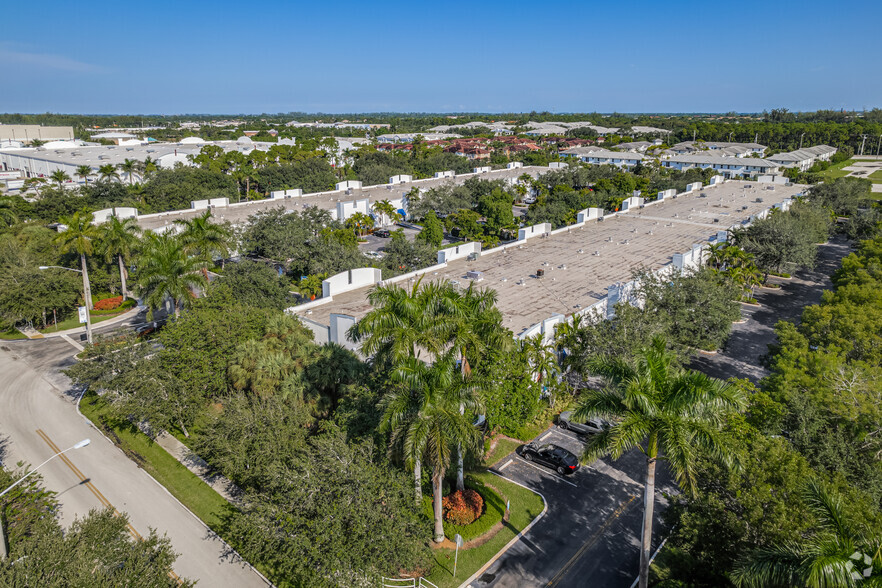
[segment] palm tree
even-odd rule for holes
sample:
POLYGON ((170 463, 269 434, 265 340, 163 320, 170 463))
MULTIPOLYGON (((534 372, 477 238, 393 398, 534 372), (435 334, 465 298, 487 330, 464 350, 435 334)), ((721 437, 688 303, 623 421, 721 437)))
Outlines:
POLYGON ((123 163, 118 164, 118 168, 127 175, 130 185, 133 184, 134 173, 137 171, 139 165, 138 161, 129 159, 125 159, 123 163))
MULTIPOLYGON (((552 383, 557 380, 560 370, 557 356, 553 345, 546 344, 541 333, 523 340, 523 346, 530 364, 540 383, 543 387, 549 386, 548 381, 552 383)), ((550 406, 554 408, 554 395, 550 394, 550 406)))
POLYGON ((92 174, 92 170, 91 166, 87 165, 79 165, 76 169, 76 175, 82 179, 84 183, 87 183, 87 178, 92 174))
POLYGON ((55 169, 49 176, 52 181, 56 182, 60 189, 64 183, 71 180, 70 176, 63 170, 59 169, 55 169))
POLYGON ((141 170, 145 179, 158 170, 158 165, 156 160, 148 156, 141 165, 141 170))
POLYGON ((852 587, 860 585, 875 586, 882 584, 882 541, 868 532, 864 525, 850 517, 843 507, 843 498, 837 490, 813 480, 808 483, 804 491, 807 505, 818 521, 817 528, 809 535, 780 545, 757 549, 741 559, 730 576, 738 588, 788 587, 799 588, 852 587))
POLYGON ((7 227, 11 227, 17 223, 19 219, 15 207, 15 200, 11 197, 4 196, 0 198, 0 225, 7 227))
POLYGON ((98 228, 93 223, 93 213, 84 211, 79 211, 70 216, 61 219, 61 224, 66 227, 55 239, 55 243, 59 245, 63 252, 75 252, 79 255, 80 259, 84 290, 84 303, 89 310, 93 309, 86 256, 92 254, 95 242, 99 236, 98 228))
POLYGON ((434 282, 423 285, 420 278, 409 291, 395 285, 375 287, 367 295, 373 309, 350 329, 349 336, 353 341, 360 342, 363 354, 369 357, 377 357, 397 362, 409 357, 420 357, 423 351, 436 355, 442 350, 449 325, 444 317, 436 316, 444 286, 434 282))
MULTIPOLYGON (((369 292, 368 299, 373 309, 349 330, 349 336, 353 341, 361 342, 361 352, 378 364, 387 363, 391 366, 401 365, 413 359, 419 360, 424 351, 434 356, 441 353, 449 326, 445 318, 437 312, 444 288, 435 282, 423 286, 420 278, 409 291, 395 285, 376 287, 369 292)), ((383 431, 391 435, 389 449, 391 455, 400 450, 406 436, 405 425, 418 414, 423 403, 422 389, 411 386, 398 391, 399 395, 385 399, 383 431)), ((421 475, 422 453, 416 449, 404 453, 406 467, 413 469, 416 499, 421 501, 421 475)))
POLYGON ((174 222, 183 228, 180 237, 187 253, 195 256, 202 263, 202 272, 205 278, 208 279, 208 267, 213 261, 215 253, 223 257, 229 255, 232 238, 232 232, 224 226, 209 222, 213 214, 208 210, 202 214, 191 219, 179 219, 174 222))
POLYGON ((732 454, 724 445, 719 435, 719 429, 726 412, 744 406, 744 397, 736 388, 698 372, 684 370, 674 365, 674 356, 667 350, 664 338, 656 337, 650 346, 642 350, 634 365, 619 357, 601 357, 588 362, 589 370, 605 379, 606 387, 600 390, 590 390, 584 393, 574 414, 577 419, 600 418, 616 420, 609 428, 593 437, 585 450, 582 461, 589 462, 607 454, 616 459, 637 447, 646 455, 646 475, 644 491, 644 512, 639 574, 639 588, 647 588, 654 504, 656 463, 661 454, 668 461, 681 488, 690 492, 695 492, 695 461, 700 451, 724 460, 729 460, 732 454))
POLYGON ((113 256, 117 258, 119 269, 122 295, 128 298, 127 281, 128 274, 126 264, 131 258, 139 242, 139 235, 140 230, 135 219, 131 217, 120 220, 115 214, 99 227, 101 248, 107 263, 112 262, 113 256))
POLYGON ((444 540, 442 501, 442 484, 444 475, 450 465, 453 446, 474 449, 480 444, 480 434, 468 417, 463 414, 463 406, 470 415, 478 406, 473 388, 462 385, 454 360, 448 355, 428 364, 415 357, 409 357, 398 365, 393 373, 392 379, 402 386, 403 392, 394 390, 384 399, 384 421, 393 432, 393 443, 400 439, 405 457, 411 461, 423 460, 432 470, 434 540, 437 544, 444 540), (386 413, 403 415, 396 419, 386 417, 386 413))
POLYGON ((147 233, 144 250, 140 258, 140 286, 146 302, 156 309, 169 297, 173 303, 175 317, 180 317, 180 306, 195 298, 193 289, 207 286, 207 280, 200 271, 201 265, 200 260, 187 254, 181 239, 167 233, 159 234, 147 233))
MULTIPOLYGON (((442 295, 439 304, 439 313, 447 316, 445 339, 451 353, 460 363, 460 373, 463 383, 474 387, 479 391, 485 388, 486 383, 473 374, 472 367, 478 364, 488 348, 493 348, 505 352, 510 349, 513 341, 510 335, 502 326, 502 315, 495 305, 497 298, 496 290, 475 288, 472 284, 463 292, 449 283, 441 283, 442 295)), ((457 453, 457 490, 464 491, 464 453, 459 447, 457 453)))
POLYGON ((99 167, 98 172, 99 176, 102 181, 109 181, 114 179, 119 180, 120 178, 117 172, 115 167, 111 164, 106 164, 99 167))
POLYGON ((374 226, 374 219, 368 215, 360 212, 356 212, 346 219, 345 224, 348 228, 355 230, 358 235, 363 235, 374 226))
POLYGON ((394 224, 401 220, 401 215, 390 202, 388 199, 375 202, 371 207, 374 214, 376 216, 380 219, 381 226, 386 226, 386 219, 389 219, 389 224, 394 224))

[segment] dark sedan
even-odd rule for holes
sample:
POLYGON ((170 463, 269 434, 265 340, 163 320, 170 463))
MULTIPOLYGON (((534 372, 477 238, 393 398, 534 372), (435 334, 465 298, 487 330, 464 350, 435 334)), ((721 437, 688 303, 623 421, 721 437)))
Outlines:
POLYGON ((391 232, 389 230, 383 229, 380 229, 373 231, 373 234, 378 237, 384 238, 388 238, 391 236, 391 232))
POLYGON ((547 444, 539 445, 534 442, 523 447, 522 455, 525 460, 532 462, 536 462, 554 469, 561 475, 568 475, 577 471, 580 467, 578 458, 571 452, 561 447, 551 444, 547 444))

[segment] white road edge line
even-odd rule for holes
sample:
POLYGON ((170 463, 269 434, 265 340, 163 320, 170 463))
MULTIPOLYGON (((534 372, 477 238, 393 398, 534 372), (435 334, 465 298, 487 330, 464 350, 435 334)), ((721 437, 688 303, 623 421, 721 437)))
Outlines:
MULTIPOLYGON (((545 474, 550 474, 552 473, 532 463, 521 458, 518 458, 518 463, 522 463, 531 467, 532 467, 545 474)), ((578 485, 565 479, 558 475, 553 475, 552 479, 577 487, 578 485)))
MULTIPOLYGON (((145 470, 142 468, 138 468, 142 472, 176 502, 187 512, 195 518, 205 529, 209 537, 219 541, 229 548, 231 553, 241 561, 233 563, 240 563, 246 566, 268 585, 271 588, 277 587, 262 573, 257 569, 222 537, 209 527, 203 520, 171 493, 168 489, 145 470)), ((80 411, 80 403, 88 388, 84 386, 75 404, 76 411, 82 419, 86 422, 88 426, 95 430, 125 456, 126 459, 130 459, 121 448, 116 445, 108 436, 80 411)))
POLYGON ((535 518, 521 531, 476 572, 462 583, 458 588, 466 588, 479 577, 506 552, 513 546, 537 523, 544 517, 548 509, 547 501, 543 494, 516 481, 508 478, 496 472, 489 470, 489 472, 509 482, 531 491, 540 496, 544 506, 542 512, 535 518))
POLYGON ((512 459, 514 458, 510 459, 504 464, 502 466, 498 468, 498 471, 502 471, 503 470, 515 460, 512 459))

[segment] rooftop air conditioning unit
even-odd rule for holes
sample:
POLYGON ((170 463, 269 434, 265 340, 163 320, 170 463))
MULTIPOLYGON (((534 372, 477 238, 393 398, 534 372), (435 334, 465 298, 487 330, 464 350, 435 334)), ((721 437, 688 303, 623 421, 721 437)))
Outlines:
POLYGON ((763 198, 757 197, 755 201, 757 203, 761 203, 763 202, 763 198))
POLYGON ((542 278, 544 275, 545 271, 542 269, 538 269, 536 272, 537 279, 538 278, 542 278))

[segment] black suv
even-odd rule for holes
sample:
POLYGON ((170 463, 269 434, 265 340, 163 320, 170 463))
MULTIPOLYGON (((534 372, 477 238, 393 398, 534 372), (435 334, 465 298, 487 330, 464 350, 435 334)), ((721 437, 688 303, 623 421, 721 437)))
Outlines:
POLYGON ((523 447, 522 455, 525 460, 532 462, 534 461, 555 469, 560 475, 568 475, 578 471, 580 466, 578 458, 571 452, 561 447, 551 444, 547 444, 539 445, 534 441, 523 447))
POLYGON ((373 234, 378 237, 385 238, 389 238, 391 235, 390 231, 385 229, 374 230, 373 234))

